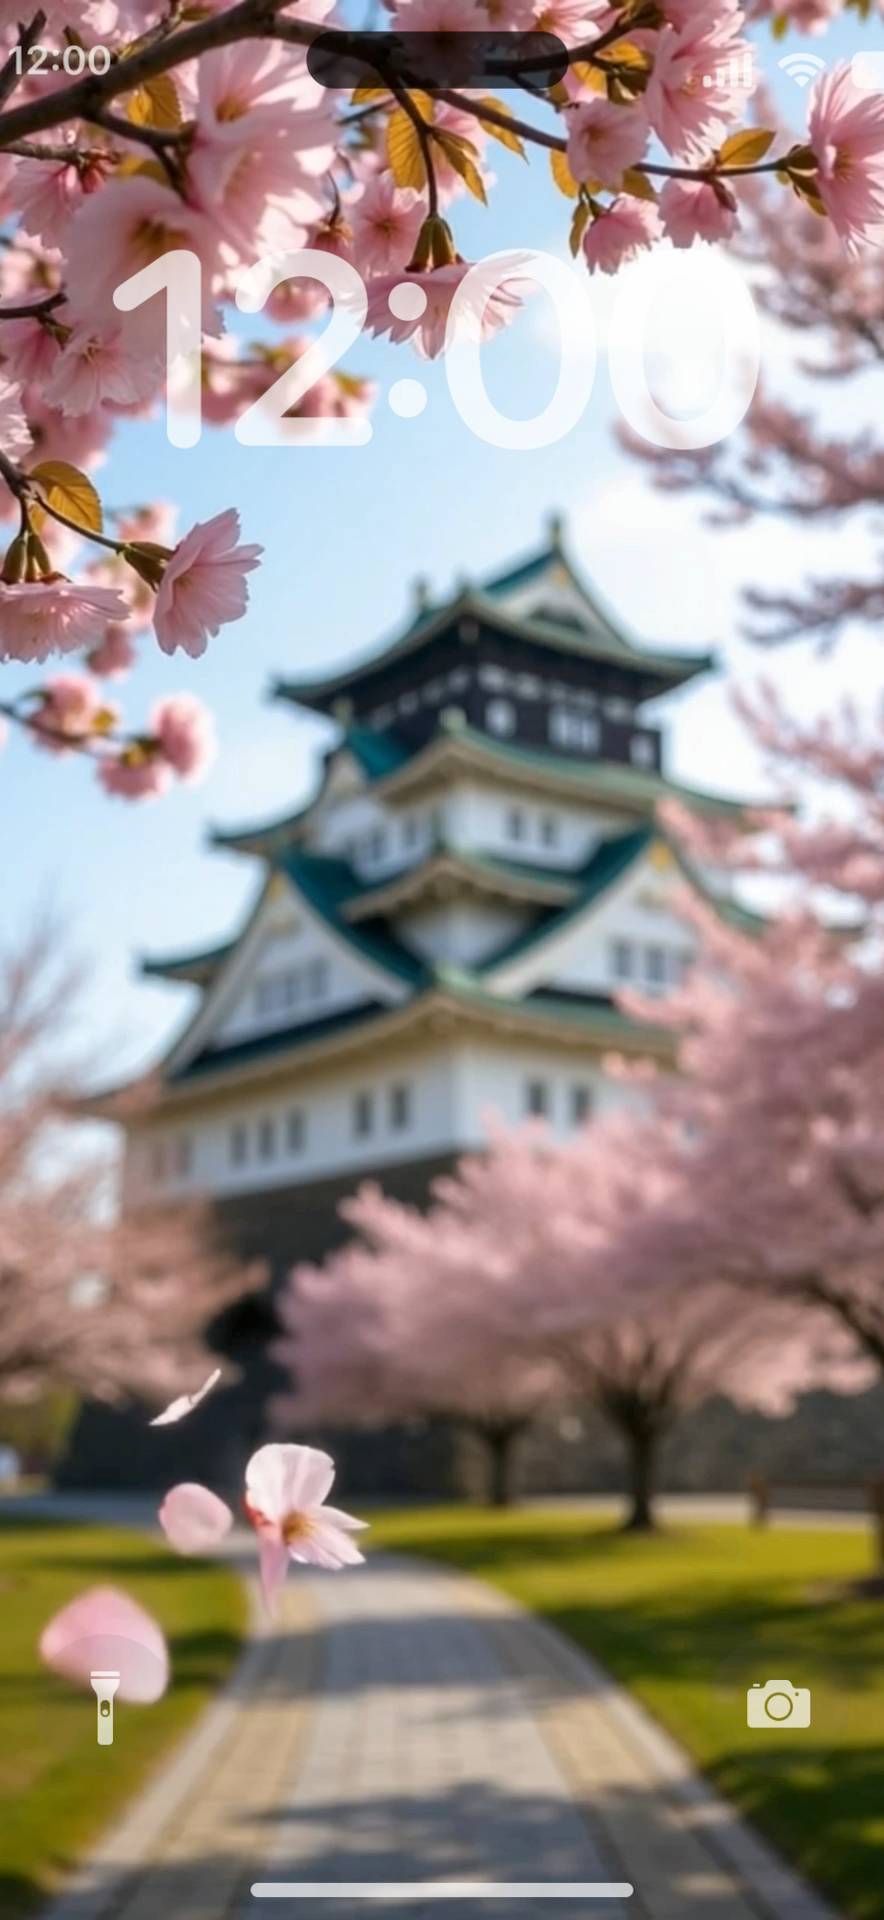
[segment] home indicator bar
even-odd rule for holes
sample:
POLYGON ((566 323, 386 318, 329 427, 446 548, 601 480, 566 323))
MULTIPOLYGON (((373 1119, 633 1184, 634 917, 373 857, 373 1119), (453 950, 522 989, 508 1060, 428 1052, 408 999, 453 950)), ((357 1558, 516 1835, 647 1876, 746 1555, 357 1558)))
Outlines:
POLYGON ((379 1882, 327 1882, 289 1881, 285 1882, 259 1882, 252 1885, 251 1892, 256 1899, 358 1899, 375 1900, 398 1899, 428 1900, 525 1899, 629 1899, 635 1890, 630 1882, 457 1882, 453 1881, 379 1882))

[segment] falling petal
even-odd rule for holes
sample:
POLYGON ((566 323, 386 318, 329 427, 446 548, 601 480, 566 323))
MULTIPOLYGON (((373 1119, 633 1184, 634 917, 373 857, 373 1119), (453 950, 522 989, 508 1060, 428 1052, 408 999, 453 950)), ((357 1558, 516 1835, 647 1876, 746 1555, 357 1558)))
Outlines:
POLYGON ((153 1427, 160 1427, 176 1423, 192 1412, 213 1389, 221 1377, 221 1368, 213 1371, 201 1387, 191 1395, 182 1395, 174 1400, 157 1416, 149 1424, 153 1427))
POLYGON ((231 1530, 234 1516, 227 1504, 208 1489, 197 1483, 181 1483, 170 1490, 160 1508, 158 1518, 169 1542, 180 1554, 196 1554, 209 1550, 220 1543, 231 1530))
POLYGON ((44 1629, 39 1640, 40 1659, 55 1673, 89 1691, 91 1672, 116 1671, 120 1674, 119 1698, 133 1703, 152 1704, 165 1693, 169 1680, 169 1653, 160 1624, 124 1592, 112 1587, 99 1587, 87 1590, 54 1616, 44 1629))

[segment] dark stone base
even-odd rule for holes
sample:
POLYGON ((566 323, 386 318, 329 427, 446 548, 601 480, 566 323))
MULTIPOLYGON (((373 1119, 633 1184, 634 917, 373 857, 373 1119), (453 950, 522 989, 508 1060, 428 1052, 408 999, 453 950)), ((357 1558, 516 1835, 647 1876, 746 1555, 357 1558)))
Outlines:
MULTIPOLYGON (((352 1235, 337 1206, 355 1190, 352 1176, 220 1200, 214 1207, 223 1242, 246 1260, 264 1260, 270 1276, 266 1293, 231 1310, 211 1332, 211 1347, 236 1365, 240 1377, 214 1394, 181 1426, 152 1430, 148 1412, 136 1405, 121 1409, 86 1402, 80 1411, 54 1479, 63 1488, 163 1490, 179 1479, 201 1480, 220 1491, 240 1496, 245 1460, 266 1440, 279 1437, 269 1420, 268 1401, 285 1388, 286 1380, 267 1353, 277 1330, 272 1299, 297 1261, 317 1262, 352 1235)), ((428 1494, 434 1489, 455 1491, 446 1462, 453 1450, 438 1431, 422 1425, 404 1432, 336 1437, 334 1450, 341 1466, 340 1479, 363 1493, 428 1494)), ((377 1170, 387 1193, 410 1204, 424 1204, 433 1178, 452 1169, 453 1156, 441 1156, 377 1170)))

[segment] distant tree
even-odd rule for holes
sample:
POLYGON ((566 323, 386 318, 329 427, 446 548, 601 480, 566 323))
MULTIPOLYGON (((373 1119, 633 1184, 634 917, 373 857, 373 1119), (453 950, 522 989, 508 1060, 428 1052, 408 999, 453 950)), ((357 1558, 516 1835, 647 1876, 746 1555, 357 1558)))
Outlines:
POLYGON ((750 271, 755 298, 792 343, 797 368, 808 378, 808 398, 804 404, 778 394, 765 376, 741 428, 716 445, 696 451, 658 450, 628 432, 622 436, 633 452, 650 464, 663 489, 705 493, 717 524, 741 525, 757 516, 779 516, 808 526, 836 526, 862 512, 870 517, 870 566, 861 573, 816 574, 804 583, 766 591, 748 583, 745 595, 750 633, 769 642, 814 634, 834 640, 848 622, 861 621, 877 628, 884 613, 884 553, 880 545, 884 511, 884 438, 878 428, 884 384, 884 285, 879 247, 859 250, 846 259, 830 224, 805 209, 784 222, 781 203, 757 183, 750 183, 743 204, 743 221, 730 243, 750 271), (812 403, 813 387, 824 399, 838 384, 839 424, 826 426, 812 403))
POLYGON ((224 1307, 260 1282, 257 1269, 242 1269, 214 1247, 208 1223, 198 1210, 142 1213, 137 1219, 109 1217, 104 1165, 75 1155, 58 1137, 58 1125, 74 1094, 74 1069, 62 1059, 78 977, 54 926, 47 922, 22 941, 0 952, 0 1400, 30 1399, 51 1386, 64 1385, 109 1401, 132 1395, 157 1404, 181 1388, 197 1384, 206 1365, 205 1331, 224 1307))
POLYGON ((823 1348, 818 1320, 776 1303, 760 1306, 724 1283, 685 1284, 680 1263, 660 1253, 637 1265, 625 1228, 637 1205, 660 1205, 665 1198, 655 1157, 655 1125, 632 1116, 589 1127, 578 1141, 559 1147, 534 1130, 496 1134, 487 1154, 464 1159, 454 1175, 436 1183, 433 1205, 426 1216, 386 1198, 376 1187, 364 1188, 344 1212, 362 1237, 319 1268, 296 1268, 281 1309, 287 1334, 278 1357, 291 1368, 297 1386, 281 1410, 291 1420, 361 1425, 431 1413, 466 1419, 483 1434, 493 1454, 492 1498, 508 1497, 511 1444, 536 1412, 557 1403, 589 1400, 616 1429, 627 1453, 631 1528, 652 1527, 655 1472, 661 1441, 682 1412, 715 1392, 729 1392, 748 1404, 784 1410, 798 1388, 822 1376, 823 1348))

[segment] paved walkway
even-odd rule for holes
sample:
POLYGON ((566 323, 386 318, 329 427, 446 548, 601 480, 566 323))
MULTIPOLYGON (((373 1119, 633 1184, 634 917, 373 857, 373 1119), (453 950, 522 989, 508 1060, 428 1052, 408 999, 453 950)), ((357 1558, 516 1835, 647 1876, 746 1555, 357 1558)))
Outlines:
MULTIPOLYGON (((838 1920, 695 1778, 682 1754, 604 1673, 548 1628, 478 1581, 413 1561, 376 1554, 365 1568, 335 1576, 301 1572, 290 1578, 279 1620, 271 1630, 259 1623, 233 1683, 51 1913, 51 1920, 269 1920, 366 1920, 373 1914, 416 1920, 457 1913, 489 1920, 531 1920, 556 1912, 590 1920, 838 1920), (328 1882, 450 1880, 527 1882, 630 1881, 637 1891, 630 1900, 467 1900, 455 1906, 420 1899, 256 1901, 249 1894, 252 1881, 328 1882)), ((117 1714, 118 1739, 125 1740, 126 1708, 117 1714)))

